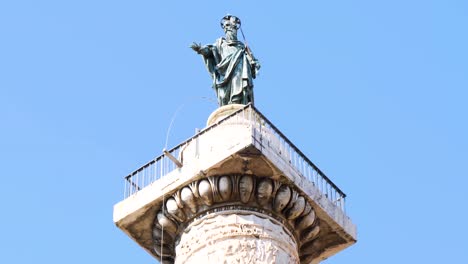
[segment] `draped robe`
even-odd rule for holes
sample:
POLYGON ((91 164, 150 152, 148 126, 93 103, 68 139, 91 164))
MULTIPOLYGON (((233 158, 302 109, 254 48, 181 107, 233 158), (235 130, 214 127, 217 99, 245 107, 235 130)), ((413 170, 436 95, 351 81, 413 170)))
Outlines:
POLYGON ((253 101, 253 84, 252 80, 255 76, 256 69, 252 66, 253 61, 252 57, 247 54, 245 45, 240 41, 235 40, 229 41, 223 37, 216 40, 214 45, 205 46, 202 53, 206 67, 211 75, 213 80, 213 87, 216 92, 219 106, 231 104, 247 104, 253 101))

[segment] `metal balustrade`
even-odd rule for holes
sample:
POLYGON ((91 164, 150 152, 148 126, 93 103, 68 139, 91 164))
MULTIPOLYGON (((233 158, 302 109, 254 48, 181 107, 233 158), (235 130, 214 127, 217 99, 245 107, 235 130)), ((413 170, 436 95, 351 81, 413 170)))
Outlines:
POLYGON ((175 157, 179 157, 184 148, 193 141, 200 137, 204 136, 212 130, 224 123, 234 123, 238 124, 243 122, 252 127, 255 140, 259 141, 264 146, 273 146, 273 149, 277 151, 277 156, 287 162, 303 177, 309 181, 330 201, 345 212, 345 201, 346 195, 312 162, 284 135, 262 114, 253 106, 249 104, 216 123, 202 130, 192 137, 158 157, 149 162, 125 177, 125 182, 124 199, 136 193, 143 188, 163 177, 179 167, 172 161, 170 156, 175 157))

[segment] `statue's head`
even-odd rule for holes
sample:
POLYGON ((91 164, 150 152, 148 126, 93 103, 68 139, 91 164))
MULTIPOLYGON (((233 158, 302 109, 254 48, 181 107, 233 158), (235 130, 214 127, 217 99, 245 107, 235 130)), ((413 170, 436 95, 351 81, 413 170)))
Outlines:
POLYGON ((237 34, 237 30, 241 27, 241 22, 239 18, 235 16, 231 15, 228 14, 221 19, 220 23, 225 33, 231 32, 232 33, 237 34))

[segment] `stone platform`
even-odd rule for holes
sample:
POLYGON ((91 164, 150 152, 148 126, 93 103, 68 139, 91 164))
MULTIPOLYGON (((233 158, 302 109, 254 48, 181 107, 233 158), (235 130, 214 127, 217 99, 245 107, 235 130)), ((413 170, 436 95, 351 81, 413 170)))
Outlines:
POLYGON ((114 223, 149 253, 164 263, 244 263, 317 263, 356 242, 356 228, 344 211, 344 193, 337 187, 263 116, 253 106, 230 106, 230 109, 221 109, 210 116, 208 127, 179 147, 178 155, 174 156, 182 165, 143 187, 138 187, 136 192, 114 206, 114 223))

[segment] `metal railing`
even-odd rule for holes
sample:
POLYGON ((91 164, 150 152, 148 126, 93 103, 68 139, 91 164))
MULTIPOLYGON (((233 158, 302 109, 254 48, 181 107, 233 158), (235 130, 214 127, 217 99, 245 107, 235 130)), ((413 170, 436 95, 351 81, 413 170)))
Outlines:
POLYGON ((301 176, 307 179, 331 202, 345 212, 345 204, 346 194, 339 188, 310 160, 275 126, 262 114, 254 107, 252 106, 256 117, 251 121, 258 122, 256 127, 262 132, 262 137, 261 141, 262 145, 277 145, 273 148, 278 151, 276 154, 291 165, 301 176))
MULTIPOLYGON (((145 187, 158 180, 169 173, 178 168, 168 155, 162 154, 139 168, 125 177, 124 198, 125 199, 136 193, 145 187)), ((245 107, 236 111, 214 124, 202 130, 192 137, 166 152, 175 157, 180 157, 184 148, 192 142, 196 140, 201 136, 204 135, 221 124, 230 122, 236 120, 245 120, 243 121, 251 120, 251 117, 247 117, 247 109, 249 109, 250 105, 246 105, 245 107)))
MULTIPOLYGON (((284 135, 262 114, 253 106, 249 104, 233 113, 220 121, 202 130, 192 137, 173 148, 167 152, 174 157, 179 157, 183 148, 201 136, 209 132, 224 123, 235 123, 244 122, 252 127, 254 135, 254 139, 260 142, 262 146, 268 146, 275 145, 274 150, 277 150, 278 157, 289 163, 300 175, 309 181, 330 201, 345 212, 345 201, 346 195, 311 161, 284 135)), ((178 168, 177 166, 167 155, 163 154, 149 162, 125 177, 125 184, 124 199, 136 193, 143 188, 178 168)))

